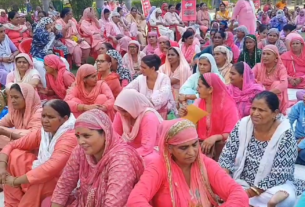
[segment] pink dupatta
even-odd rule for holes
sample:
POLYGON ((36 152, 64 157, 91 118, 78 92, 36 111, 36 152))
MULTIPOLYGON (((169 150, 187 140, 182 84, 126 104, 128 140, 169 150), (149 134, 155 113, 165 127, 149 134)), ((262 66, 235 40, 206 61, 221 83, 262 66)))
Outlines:
POLYGON ((233 62, 235 63, 237 62, 240 55, 240 51, 238 47, 235 45, 234 40, 234 36, 232 32, 228 31, 229 32, 225 32, 227 33, 227 37, 226 44, 232 51, 233 55, 233 62))
POLYGON ((244 67, 243 76, 243 83, 242 90, 241 90, 237 87, 231 84, 227 86, 228 90, 232 97, 235 101, 237 105, 237 110, 238 108, 240 118, 242 118, 249 115, 250 114, 251 102, 255 95, 264 90, 264 89, 261 85, 256 83, 254 75, 250 67, 247 63, 243 62, 244 67))
POLYGON ((164 121, 160 128, 160 132, 159 151, 163 162, 167 171, 167 178, 169 185, 169 189, 172 203, 173 207, 183 207, 196 206, 200 203, 200 206, 208 207, 212 206, 218 206, 208 178, 207 171, 203 162, 203 156, 200 149, 194 162, 191 168, 191 183, 189 187, 186 181, 183 173, 181 169, 172 158, 171 154, 168 149, 168 145, 179 145, 187 142, 192 141, 198 140, 198 136, 195 125, 188 120, 178 119, 168 121, 164 121))
MULTIPOLYGON (((171 47, 178 53, 180 61, 178 68, 176 70, 180 71, 179 72, 180 88, 192 74, 190 67, 187 61, 181 51, 180 48, 176 47, 171 47)), ((161 66, 160 71, 164 73, 170 77, 172 73, 171 66, 168 60, 168 57, 166 57, 166 59, 165 64, 161 66)))
POLYGON ((280 111, 285 114, 288 106, 288 95, 287 91, 288 87, 288 79, 287 70, 282 61, 280 56, 279 51, 276 45, 266 45, 263 49, 263 51, 267 50, 272 52, 278 57, 277 62, 277 66, 276 64, 275 70, 272 74, 268 76, 267 73, 266 68, 263 62, 259 63, 258 62, 252 70, 255 76, 257 82, 263 85, 267 91, 268 90, 278 89, 282 92, 279 94, 277 94, 280 101, 280 111))
POLYGON ((193 41, 192 45, 187 46, 184 41, 181 48, 181 49, 184 56, 188 63, 191 63, 196 53, 195 50, 196 45, 194 41, 193 41))
POLYGON ((161 123, 162 119, 160 115, 154 108, 154 107, 150 101, 144 95, 133 89, 124 89, 117 97, 115 102, 114 104, 114 108, 118 111, 118 107, 119 107, 123 109, 129 113, 132 117, 132 118, 136 120, 134 124, 133 123, 133 127, 129 119, 127 119, 123 116, 121 116, 122 123, 123 127, 123 133, 122 137, 125 141, 130 142, 131 142, 135 139, 138 134, 142 120, 143 118, 146 113, 155 113, 161 123))
MULTIPOLYGON (((225 85, 218 75, 211 73, 206 73, 202 75, 206 81, 209 85, 209 86, 213 88, 212 97, 212 110, 211 114, 207 117, 202 118, 198 123, 197 130, 200 139, 204 140, 208 138, 213 135, 226 133, 230 133, 239 119, 238 113, 235 102, 229 93, 225 85), (209 117, 209 121, 207 120, 209 117)), ((206 103, 204 99, 199 99, 199 108, 206 110, 206 103)))
POLYGON ((85 156, 85 159, 80 159, 82 161, 79 168, 80 182, 86 186, 90 186, 88 190, 88 197, 80 196, 79 195, 80 201, 77 203, 84 207, 101 206, 105 203, 106 198, 105 193, 107 192, 106 189, 109 183, 106 182, 109 174, 109 167, 107 168, 113 161, 115 155, 125 153, 123 154, 128 154, 133 163, 135 175, 138 181, 144 170, 142 160, 136 151, 136 150, 124 143, 117 133, 113 130, 111 121, 107 115, 103 112, 97 109, 93 109, 84 113, 78 117, 75 124, 75 128, 87 128, 91 130, 103 130, 105 134, 105 146, 103 154, 101 160, 97 163, 95 162, 93 157, 89 155, 85 155, 84 150, 81 156, 85 156), (94 168, 93 169, 93 173, 90 173, 90 169, 94 168))
POLYGON ((36 112, 36 111, 42 107, 39 95, 33 87, 33 86, 27 83, 18 83, 21 89, 23 97, 24 97, 26 103, 24 112, 19 110, 15 110, 13 107, 10 96, 8 96, 8 109, 10 118, 14 124, 15 129, 27 129, 27 125, 29 124, 32 117, 36 112))
POLYGON ((44 58, 44 60, 45 64, 58 72, 56 80, 53 75, 49 74, 46 74, 46 78, 51 88, 60 99, 64 99, 66 95, 66 91, 67 89, 64 83, 64 73, 67 71, 71 77, 75 79, 74 75, 72 73, 68 72, 66 66, 62 60, 57 56, 52 54, 48 55, 44 58))

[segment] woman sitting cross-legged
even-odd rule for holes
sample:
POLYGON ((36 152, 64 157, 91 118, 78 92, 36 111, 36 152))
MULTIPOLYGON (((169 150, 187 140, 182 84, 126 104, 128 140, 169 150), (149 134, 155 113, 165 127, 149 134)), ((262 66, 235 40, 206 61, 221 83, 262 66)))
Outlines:
POLYGON ((142 58, 141 67, 141 71, 142 75, 139 76, 124 88, 127 89, 134 89, 139 92, 146 96, 146 97, 153 105, 155 110, 159 112, 163 119, 167 119, 167 113, 171 111, 176 111, 175 104, 172 93, 171 87, 171 83, 170 79, 167 75, 158 72, 161 63, 161 59, 156 55, 148 55, 142 58))
POLYGON ((57 181, 60 176, 62 171, 68 160, 72 151, 77 144, 77 139, 74 134, 74 128, 75 118, 70 112, 68 104, 61 100, 56 99, 44 103, 41 119, 43 128, 33 131, 27 135, 9 144, 3 148, 0 154, 0 167, 1 181, 4 185, 4 193, 6 206, 34 207, 39 206, 46 197, 51 196, 55 188, 57 181), (38 155, 33 152, 38 151, 38 155))
POLYGON ((52 197, 52 207, 79 206, 102 207, 121 207, 125 206, 129 195, 142 174, 144 168, 140 157, 134 148, 125 143, 113 129, 109 118, 104 112, 94 109, 84 113, 77 118, 75 125, 75 130, 79 145, 74 150, 57 184, 52 197), (74 188, 76 193, 73 193, 74 188))
MULTIPOLYGON (((202 152, 207 155, 212 157, 217 161, 222 148, 224 143, 227 139, 229 134, 239 119, 239 115, 236 106, 235 102, 232 98, 227 90, 225 85, 218 75, 211 73, 205 73, 200 76, 198 83, 198 89, 199 99, 195 99, 194 105, 205 111, 206 111, 210 114, 198 121, 197 128, 198 134, 200 141, 202 152)), ((180 117, 187 115, 188 111, 184 104, 179 110, 180 117)))
POLYGON ((41 102, 38 94, 33 87, 29 84, 23 83, 13 84, 7 92, 8 96, 8 113, 5 117, 0 120, 0 147, 1 149, 6 145, 12 140, 18 139, 24 136, 33 131, 37 130, 41 128, 41 114, 42 110, 41 106, 41 102))
POLYGON ((45 94, 48 98, 52 99, 55 97, 62 100, 65 98, 67 89, 74 83, 75 79, 75 78, 74 74, 67 70, 65 63, 63 62, 61 58, 55 55, 52 54, 48 55, 44 58, 44 65, 47 74, 46 75, 46 82, 47 88, 45 89, 40 89, 40 94, 45 94))
POLYGON ((158 129, 159 125, 162 121, 162 118, 158 112, 154 108, 151 102, 142 94, 133 89, 124 89, 118 96, 115 102, 115 108, 117 112, 114 119, 113 124, 114 131, 120 135, 121 135, 124 140, 136 149, 139 154, 144 160, 146 165, 150 163, 153 159, 157 153, 155 152, 154 148, 158 143, 157 135, 158 137, 158 129))
POLYGON ((161 126, 160 133, 159 149, 160 153, 153 163, 146 168, 140 180, 131 192, 127 203, 127 207, 139 207, 137 206, 147 207, 151 206, 158 207, 177 207, 218 206, 217 195, 225 202, 220 206, 225 207, 245 207, 249 200, 246 194, 240 186, 228 175, 220 167, 217 163, 201 153, 198 136, 195 125, 191 121, 180 119, 176 119, 169 121, 164 121, 161 126))
POLYGON ((259 84, 256 83, 253 72, 248 64, 244 62, 239 62, 235 64, 231 67, 230 74, 230 83, 227 87, 230 94, 236 103, 238 111, 239 111, 239 117, 242 118, 249 115, 250 113, 251 106, 252 100, 256 94, 257 94, 264 90, 263 86, 259 84))
POLYGON ((105 112, 109 115, 112 120, 114 116, 113 106, 114 102, 114 98, 110 88, 105 81, 98 81, 97 72, 96 68, 94 66, 87 64, 83 64, 78 70, 76 76, 76 83, 72 88, 68 90, 65 100, 69 105, 73 114, 77 117, 82 113, 89 110, 94 109, 98 109, 105 112))
POLYGON ((251 206, 286 207, 294 206, 296 198, 296 191, 293 183, 294 177, 295 161, 297 157, 297 144, 292 131, 288 120, 278 118, 279 112, 279 99, 274 93, 267 91, 263 91, 255 96, 251 106, 250 116, 244 117, 235 127, 231 133, 229 138, 223 150, 219 160, 221 167, 225 169, 228 173, 232 174, 234 179, 243 186, 249 197, 251 206), (283 202, 279 202, 286 198, 283 202))

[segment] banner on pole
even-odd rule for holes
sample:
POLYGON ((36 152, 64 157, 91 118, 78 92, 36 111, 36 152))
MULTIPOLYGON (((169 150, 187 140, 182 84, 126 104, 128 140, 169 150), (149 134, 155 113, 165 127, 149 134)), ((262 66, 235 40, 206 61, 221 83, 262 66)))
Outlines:
POLYGON ((147 17, 150 9, 151 7, 150 0, 141 0, 142 8, 143 13, 145 17, 147 17))
POLYGON ((181 10, 182 14, 182 21, 185 22, 192 21, 196 21, 196 0, 182 0, 181 10))

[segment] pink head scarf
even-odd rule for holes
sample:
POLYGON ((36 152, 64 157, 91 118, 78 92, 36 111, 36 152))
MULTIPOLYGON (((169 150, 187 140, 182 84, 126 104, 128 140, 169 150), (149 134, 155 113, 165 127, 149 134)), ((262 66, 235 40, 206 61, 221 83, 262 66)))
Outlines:
POLYGON ((103 82, 104 81, 97 81, 97 83, 95 87, 89 92, 86 91, 85 86, 84 79, 89 76, 95 74, 97 74, 97 70, 96 69, 93 65, 87 64, 83 64, 78 70, 76 76, 76 86, 72 89, 77 91, 75 92, 78 93, 78 97, 86 104, 93 104, 96 99, 98 95, 100 95, 101 86, 103 82))
MULTIPOLYGON (((156 44, 156 47, 153 47, 149 42, 149 40, 146 48, 146 54, 154 54, 154 52, 158 46, 158 44, 156 44)), ((148 33, 148 37, 151 36, 158 37, 158 36, 157 32, 152 31, 148 33)))
MULTIPOLYGON (((66 95, 66 91, 67 89, 64 83, 64 73, 67 71, 66 66, 62 60, 57 56, 53 54, 52 54, 45 56, 44 61, 45 64, 58 72, 56 80, 53 75, 49 74, 46 74, 46 78, 48 82, 52 89, 60 99, 64 99, 66 95)), ((69 72, 70 76, 74 78, 74 76, 71 72, 70 74, 69 72)))
POLYGON ((167 171, 167 178, 169 185, 170 193, 173 207, 178 207, 195 206, 199 203, 203 206, 211 206, 211 204, 215 205, 216 203, 215 195, 212 191, 203 159, 204 155, 200 151, 200 145, 196 159, 192 165, 191 170, 191 188, 189 188, 185 181, 185 179, 181 169, 172 158, 172 156, 168 149, 169 145, 179 145, 190 141, 194 141, 198 140, 198 136, 195 125, 188 120, 178 119, 169 121, 164 121, 160 126, 160 134, 159 151, 167 171), (191 198, 190 191, 194 192, 198 191, 200 195, 197 196, 197 198, 191 198))
POLYGON ((27 129, 27 125, 29 124, 32 117, 38 109, 42 107, 41 105, 41 101, 39 96, 35 89, 34 90, 33 86, 27 83, 18 83, 21 89, 22 94, 25 101, 25 108, 24 112, 19 110, 14 109, 9 95, 8 98, 8 109, 11 120, 13 120, 14 124, 15 129, 27 129))
MULTIPOLYGON (((128 44, 128 48, 131 44, 137 45, 135 46, 138 48, 138 52, 137 56, 138 64, 142 63, 141 62, 141 60, 143 56, 141 54, 141 47, 139 42, 135 40, 131 40, 128 44)), ((135 73, 134 68, 134 64, 133 59, 129 52, 127 52, 128 57, 128 61, 124 61, 129 63, 128 64, 128 65, 125 66, 130 70, 131 75, 135 73)), ((125 55, 124 58, 125 60, 125 55)))
MULTIPOLYGON (((160 43, 159 46, 156 50, 155 48, 154 54, 158 55, 159 56, 163 54, 163 53, 160 48, 160 43)), ((169 41, 169 38, 166 36, 160 36, 158 39, 158 44, 159 42, 160 41, 169 41)))
POLYGON ((303 46, 302 52, 300 56, 294 54, 291 50, 286 52, 285 53, 281 55, 281 59, 284 60, 296 62, 296 64, 302 67, 305 67, 305 43, 304 39, 300 36, 296 36, 292 38, 290 42, 290 47, 292 47, 292 43, 296 41, 299 41, 303 46))
MULTIPOLYGON (((279 51, 276 45, 269 45, 271 44, 264 46, 263 51, 264 51, 268 50, 274 53, 278 58, 277 64, 276 66, 276 70, 286 69, 286 68, 283 63, 281 57, 279 53, 279 51)), ((264 64, 263 63, 259 63, 261 64, 258 64, 259 70, 260 71, 257 75, 256 79, 261 81, 260 82, 260 83, 265 86, 265 85, 270 86, 271 86, 273 82, 267 81, 269 80, 266 75, 266 68, 264 64)))
POLYGON ((232 85, 232 84, 228 85, 228 90, 232 97, 235 101, 238 106, 238 109, 240 117, 241 118, 249 114, 249 112, 251 105, 250 100, 258 93, 264 90, 264 88, 259 84, 257 84, 253 73, 250 67, 247 63, 243 62, 244 68, 243 75, 243 83, 242 90, 241 90, 237 87, 232 85))
POLYGON ((102 206, 105 202, 106 195, 105 195, 107 184, 105 181, 109 175, 107 168, 113 161, 114 155, 122 154, 123 153, 128 155, 133 162, 134 170, 138 181, 144 170, 142 160, 137 153, 135 149, 123 142, 120 138, 118 134, 116 134, 112 127, 112 123, 108 116, 103 112, 97 109, 94 109, 89 111, 85 112, 78 117, 75 124, 75 128, 87 128, 91 130, 103 130, 105 135, 105 145, 103 154, 101 160, 96 164, 92 156, 83 154, 86 158, 80 157, 81 162, 80 163, 80 182, 86 184, 91 187, 87 189, 88 193, 87 201, 85 206, 102 206))
MULTIPOLYGON (((187 61, 182 53, 181 49, 177 47, 173 47, 169 49, 171 49, 175 50, 178 54, 180 61, 178 68, 175 70, 179 70, 180 80, 180 88, 192 74, 190 67, 187 61)), ((171 70, 171 66, 168 60, 168 57, 166 57, 166 60, 164 65, 165 69, 163 70, 166 75, 170 76, 172 72, 171 70)))
POLYGON ((302 16, 299 15, 297 16, 295 21, 297 25, 304 25, 305 24, 305 9, 300 10, 303 12, 304 12, 304 15, 302 16))
MULTIPOLYGON (((198 123, 198 127, 197 129, 200 139, 204 140, 212 135, 226 133, 230 133, 232 129, 226 130, 227 125, 228 123, 218 121, 223 120, 228 117, 228 111, 231 115, 230 121, 235 123, 229 123, 229 125, 234 126, 237 122, 239 118, 237 108, 235 102, 229 93, 225 85, 218 75, 213 73, 204 73, 203 76, 208 85, 213 88, 212 97, 212 112, 210 116, 210 121, 211 125, 207 131, 207 123, 206 117, 202 118, 198 123), (236 114, 231 112, 235 110, 236 114), (236 117, 231 116, 236 115, 236 117)), ((204 99, 201 99, 199 103, 199 108, 206 110, 206 103, 204 99)))
POLYGON ((138 134, 138 132, 140 128, 141 122, 144 116, 147 112, 152 112, 156 114, 160 121, 160 123, 162 119, 159 113, 155 110, 153 105, 152 104, 146 97, 146 96, 133 89, 124 89, 117 97, 115 102, 114 104, 114 108, 118 111, 119 111, 118 107, 122 108, 123 109, 129 113, 132 117, 132 118, 136 120, 133 127, 131 129, 131 125, 128 119, 127 119, 123 116, 121 116, 123 128, 123 133, 122 137, 125 141, 129 141, 130 142, 134 140, 138 134))

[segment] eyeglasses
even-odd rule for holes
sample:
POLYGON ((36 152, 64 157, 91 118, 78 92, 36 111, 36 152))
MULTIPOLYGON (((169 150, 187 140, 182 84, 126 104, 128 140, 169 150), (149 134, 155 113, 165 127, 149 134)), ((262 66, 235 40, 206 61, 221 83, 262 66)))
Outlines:
POLYGON ((96 63, 99 64, 106 62, 105 60, 96 60, 96 63))
POLYGON ((137 49, 137 47, 135 46, 130 46, 127 48, 132 49, 137 49))
POLYGON ((154 38, 156 36, 148 36, 148 38, 154 38))

